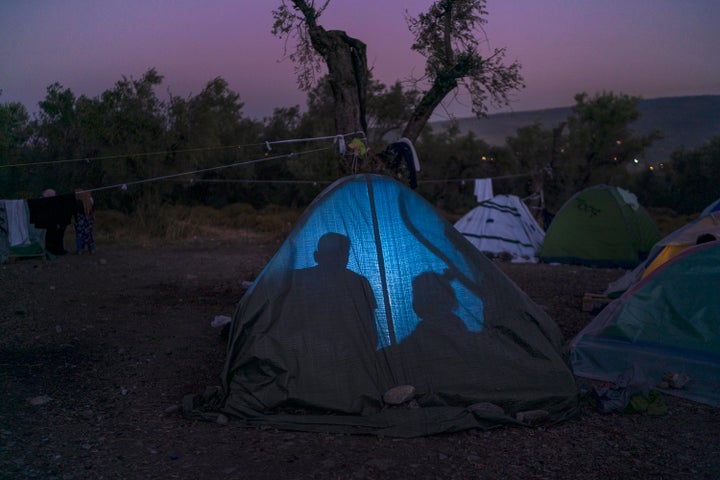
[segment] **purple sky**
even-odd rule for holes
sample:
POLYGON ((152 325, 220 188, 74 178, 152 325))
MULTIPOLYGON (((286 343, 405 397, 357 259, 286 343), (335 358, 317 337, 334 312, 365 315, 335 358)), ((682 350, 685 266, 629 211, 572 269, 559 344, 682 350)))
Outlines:
MULTIPOLYGON (((208 81, 219 76, 228 81, 230 88, 240 94, 245 116, 258 119, 271 115, 273 108, 305 104, 305 93, 297 89, 291 63, 283 58, 283 41, 271 35, 271 10, 281 2, 270 0, 2 0, 0 5, 0 103, 21 102, 33 113, 51 83, 58 82, 78 95, 96 96, 124 77, 138 78, 152 66, 165 78, 158 96, 166 101, 166 91, 185 97, 199 93, 208 81)), ((720 0, 488 0, 489 21, 485 28, 491 47, 507 47, 507 59, 520 61, 527 88, 515 94, 511 107, 496 111, 517 111, 572 105, 575 93, 609 91, 650 98, 681 95, 720 94, 720 0)), ((409 49, 412 40, 404 22, 404 10, 413 15, 425 10, 432 0, 334 0, 320 21, 325 28, 343 30, 368 44, 368 59, 377 79, 387 84, 423 71, 424 60, 409 49)), ((470 115, 467 98, 462 96, 448 109, 461 117, 470 115)))

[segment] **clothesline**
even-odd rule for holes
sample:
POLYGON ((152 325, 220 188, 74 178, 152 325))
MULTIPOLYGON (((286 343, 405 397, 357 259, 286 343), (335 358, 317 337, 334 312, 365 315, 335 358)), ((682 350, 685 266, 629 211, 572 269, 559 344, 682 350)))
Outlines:
MULTIPOLYGON (((450 179, 445 179, 423 180, 418 180, 418 183, 457 183, 472 182, 477 178, 454 178, 450 179)), ((493 180, 516 178, 524 177, 534 175, 531 173, 524 173, 522 174, 515 174, 498 176, 490 177, 483 177, 485 178, 493 180)))
POLYGON ((133 181, 120 183, 112 185, 85 190, 85 191, 94 192, 119 188, 126 189, 128 186, 170 179, 212 171, 264 162, 281 158, 288 158, 328 150, 329 146, 323 148, 315 149, 302 152, 296 152, 257 159, 238 162, 230 164, 184 172, 133 181))
MULTIPOLYGON (((271 180, 245 179, 189 179, 187 180, 180 180, 180 182, 187 183, 235 183, 282 184, 331 184, 336 180, 281 180, 277 179, 271 180)), ((418 183, 442 183, 465 182, 473 182, 476 178, 456 179, 435 179, 419 180, 418 183)), ((493 179, 504 179, 528 176, 533 175, 529 173, 527 174, 518 174, 490 177, 486 178, 493 179)))
POLYGON ((85 162, 127 158, 147 157, 172 154, 219 150, 239 149, 253 147, 264 146, 268 152, 272 150, 271 146, 279 144, 331 140, 337 145, 342 154, 345 149, 344 138, 351 136, 365 136, 363 132, 351 132, 353 133, 339 134, 330 136, 312 137, 272 141, 267 141, 259 143, 244 144, 227 146, 205 147, 190 148, 178 150, 167 150, 151 152, 117 154, 92 157, 81 157, 68 159, 0 165, 0 168, 25 167, 60 164, 64 163, 85 162))
POLYGON ((187 183, 231 183, 229 184, 238 183, 247 183, 270 184, 310 184, 314 185, 321 184, 331 184, 336 180, 268 180, 246 179, 188 179, 186 180, 176 180, 176 182, 187 183))

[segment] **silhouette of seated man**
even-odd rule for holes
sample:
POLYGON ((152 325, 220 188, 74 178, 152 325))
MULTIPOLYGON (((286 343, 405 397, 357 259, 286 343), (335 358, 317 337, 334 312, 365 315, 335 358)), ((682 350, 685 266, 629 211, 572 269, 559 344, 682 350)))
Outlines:
POLYGON ((376 394, 375 355, 378 340, 375 324, 375 313, 377 303, 369 280, 347 268, 350 250, 350 241, 347 236, 336 233, 326 233, 319 239, 314 256, 317 266, 292 271, 290 285, 283 301, 281 318, 282 326, 279 330, 283 337, 279 341, 284 343, 291 353, 289 357, 296 369, 292 375, 297 386, 302 389, 303 401, 316 406, 323 406, 329 399, 346 398, 337 403, 354 406, 345 408, 349 411, 360 407, 362 398, 376 394), (356 391, 349 391, 348 385, 353 385, 356 391))
POLYGON ((402 362, 411 378, 405 380, 419 388, 441 389, 460 379, 466 382, 474 376, 474 371, 478 369, 479 347, 477 334, 470 332, 462 319, 455 314, 458 304, 457 297, 449 279, 445 275, 434 272, 423 272, 412 280, 412 305, 415 313, 420 320, 413 332, 402 340, 394 351, 402 357, 402 362))
POLYGON ((377 335, 375 329, 375 311, 377 304, 373 291, 367 279, 347 268, 350 250, 350 241, 347 236, 332 232, 322 235, 313 256, 318 265, 294 271, 292 277, 291 294, 295 302, 299 303, 297 314, 301 312, 307 317, 302 320, 305 328, 316 326, 325 329, 332 329, 346 325, 353 329, 364 328, 373 338, 373 345, 377 344, 377 335))

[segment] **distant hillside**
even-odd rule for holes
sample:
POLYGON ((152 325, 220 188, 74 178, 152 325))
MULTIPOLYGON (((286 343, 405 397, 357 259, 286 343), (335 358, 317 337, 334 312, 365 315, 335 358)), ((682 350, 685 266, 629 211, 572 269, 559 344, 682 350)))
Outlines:
MULTIPOLYGON (((637 133, 647 133, 653 130, 659 130, 664 134, 664 138, 658 141, 642 155, 642 160, 651 164, 665 162, 669 159, 672 152, 682 147, 689 149, 700 146, 714 136, 720 135, 720 95, 672 97, 641 100, 639 104, 640 118, 632 126, 637 133)), ((552 128, 567 118, 571 111, 570 107, 497 114, 480 119, 472 117, 456 120, 461 133, 473 132, 480 138, 492 145, 504 145, 507 137, 515 135, 517 128, 539 122, 546 128, 552 128)), ((448 128, 450 121, 431 123, 434 129, 448 128)))

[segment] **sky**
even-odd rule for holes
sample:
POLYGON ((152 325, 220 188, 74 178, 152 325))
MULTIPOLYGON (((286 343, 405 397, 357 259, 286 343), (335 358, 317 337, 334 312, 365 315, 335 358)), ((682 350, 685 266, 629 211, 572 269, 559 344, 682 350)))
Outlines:
MULTIPOLYGON (((280 107, 305 106, 306 93, 298 90, 292 63, 285 58, 284 41, 272 35, 272 10, 281 3, 275 0, 1 0, 0 13, 0 103, 20 102, 33 114, 50 84, 57 82, 78 96, 96 97, 124 78, 138 79, 152 67, 165 78, 157 97, 166 101, 170 94, 187 98, 197 94, 217 76, 227 80, 230 89, 239 94, 244 116, 261 120, 280 107)), ((489 109, 491 113, 540 109, 574 105, 574 94, 610 92, 650 98, 720 93, 720 0, 488 0, 485 49, 506 48, 506 60, 520 62, 526 87, 512 94, 510 106, 489 109)), ((405 22, 405 13, 415 15, 426 10, 433 0, 333 0, 319 22, 327 29, 343 30, 367 44, 367 57, 375 78, 388 85, 423 73, 425 60, 411 50, 412 39, 405 22)), ((469 98, 462 94, 433 117, 441 120, 447 111, 460 118, 471 115, 469 98)))

